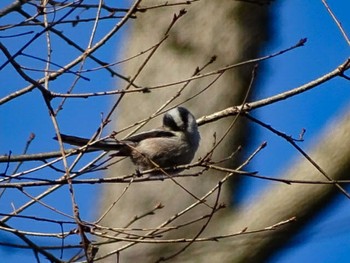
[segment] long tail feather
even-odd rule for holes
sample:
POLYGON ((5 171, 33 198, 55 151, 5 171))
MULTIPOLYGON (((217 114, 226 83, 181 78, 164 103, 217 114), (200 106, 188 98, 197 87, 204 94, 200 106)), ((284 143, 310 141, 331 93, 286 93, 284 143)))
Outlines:
MULTIPOLYGON (((101 142, 97 142, 92 145, 91 146, 92 149, 98 149, 108 151, 117 151, 121 149, 124 144, 121 144, 115 141, 99 141, 101 142)), ((78 146, 82 146, 87 145, 90 140, 90 139, 74 136, 69 135, 61 134, 62 141, 69 144, 78 146)), ((56 136, 53 139, 58 140, 56 136)))

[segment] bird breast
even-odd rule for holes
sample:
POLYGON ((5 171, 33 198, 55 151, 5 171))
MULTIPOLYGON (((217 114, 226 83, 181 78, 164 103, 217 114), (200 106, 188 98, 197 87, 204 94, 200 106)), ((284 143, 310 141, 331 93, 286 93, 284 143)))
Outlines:
POLYGON ((187 164, 191 162, 194 156, 196 149, 191 149, 188 143, 186 143, 181 137, 173 136, 175 137, 159 138, 153 138, 142 140, 132 151, 131 158, 134 163, 142 170, 151 169, 155 167, 151 160, 158 165, 163 168, 167 167, 171 167, 184 164, 187 164))

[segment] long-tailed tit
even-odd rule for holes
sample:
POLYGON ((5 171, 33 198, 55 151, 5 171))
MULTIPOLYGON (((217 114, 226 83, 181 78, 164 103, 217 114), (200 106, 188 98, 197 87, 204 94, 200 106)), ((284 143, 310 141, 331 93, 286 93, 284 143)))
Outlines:
MULTIPOLYGON (((112 156, 129 156, 138 169, 142 171, 155 168, 154 163, 163 168, 187 164, 191 162, 199 146, 200 136, 195 118, 185 107, 177 107, 166 112, 163 117, 163 127, 140 133, 129 137, 124 140, 118 141, 114 139, 108 139, 91 144, 91 148, 95 149, 99 149, 107 151, 116 151, 112 156)), ((83 138, 61 134, 62 141, 73 145, 82 146, 87 145, 90 140, 83 138)))

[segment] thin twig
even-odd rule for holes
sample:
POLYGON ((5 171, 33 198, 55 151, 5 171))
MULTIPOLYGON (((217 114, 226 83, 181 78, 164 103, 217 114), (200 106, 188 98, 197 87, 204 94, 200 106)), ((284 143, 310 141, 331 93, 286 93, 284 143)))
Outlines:
POLYGON ((350 46, 350 40, 345 31, 344 28, 343 28, 341 23, 334 14, 326 1, 327 0, 322 0, 322 2, 326 8, 329 13, 336 24, 338 28, 343 36, 348 45, 350 46))
POLYGON ((298 146, 293 138, 277 130, 271 126, 266 124, 263 122, 255 118, 248 114, 243 115, 250 120, 269 130, 275 134, 283 138, 289 143, 300 153, 321 173, 324 177, 335 185, 339 190, 341 192, 348 198, 350 199, 350 195, 341 185, 337 183, 331 178, 330 178, 324 170, 299 146, 298 146))

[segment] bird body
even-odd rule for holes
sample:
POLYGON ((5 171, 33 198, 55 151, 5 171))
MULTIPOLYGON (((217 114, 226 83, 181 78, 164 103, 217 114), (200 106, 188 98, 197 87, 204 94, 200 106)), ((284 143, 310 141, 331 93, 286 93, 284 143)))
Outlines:
MULTIPOLYGON (((116 151, 111 156, 129 156, 138 169, 142 171, 151 169, 157 166, 164 168, 187 164, 191 162, 199 146, 200 137, 197 124, 193 115, 185 107, 177 107, 164 114, 163 119, 163 126, 159 128, 137 134, 120 141, 112 139, 108 139, 94 143, 91 148, 109 151, 116 151)), ((89 139, 61 134, 62 141, 74 145, 83 146, 88 144, 89 139)))

